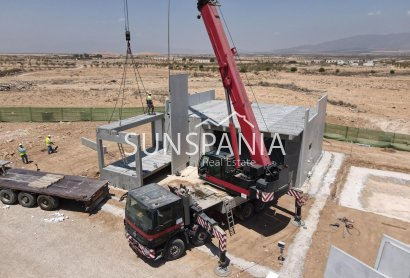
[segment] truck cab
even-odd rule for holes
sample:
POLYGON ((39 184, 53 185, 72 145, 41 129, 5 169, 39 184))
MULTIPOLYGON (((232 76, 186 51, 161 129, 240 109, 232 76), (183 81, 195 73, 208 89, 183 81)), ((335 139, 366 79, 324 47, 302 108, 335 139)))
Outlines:
POLYGON ((151 184, 129 191, 127 199, 125 214, 125 228, 127 233, 141 244, 150 249, 159 249, 172 237, 181 232, 184 226, 183 213, 183 208, 182 199, 178 196, 174 194, 157 184, 151 184))
POLYGON ((157 259, 164 257, 168 260, 173 260, 182 256, 189 241, 198 246, 204 244, 210 237, 209 233, 203 229, 192 230, 195 211, 189 197, 176 194, 157 184, 153 183, 130 191, 128 193, 126 205, 124 222, 126 235, 132 248, 140 254, 151 259, 157 259))

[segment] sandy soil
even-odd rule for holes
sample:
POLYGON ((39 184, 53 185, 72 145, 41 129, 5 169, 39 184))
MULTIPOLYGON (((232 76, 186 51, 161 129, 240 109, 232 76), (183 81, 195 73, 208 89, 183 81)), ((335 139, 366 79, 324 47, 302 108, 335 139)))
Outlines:
MULTIPOLYGON (((36 123, 0 123, 0 159, 12 161, 15 167, 35 169, 36 162, 41 170, 58 173, 86 176, 94 178, 99 176, 97 153, 81 144, 80 139, 84 137, 95 140, 95 128, 105 123, 93 122, 85 122, 63 123, 50 123, 46 124, 36 123), (23 164, 17 152, 18 143, 22 143, 27 148, 29 160, 34 162, 28 165, 23 164), (48 155, 44 141, 46 135, 52 135, 52 139, 58 148, 58 152, 54 154, 48 155)), ((106 163, 107 164, 121 159, 117 145, 107 142, 108 154, 105 155, 106 163)), ((150 146, 151 134, 148 130, 146 125, 131 130, 131 132, 141 133, 146 131, 147 146, 150 146)), ((131 151, 131 146, 124 146, 125 151, 131 151)))
POLYGON ((304 277, 322 277, 326 266, 330 245, 334 245, 367 264, 371 266, 375 264, 377 253, 383 234, 388 235, 410 245, 409 230, 410 232, 410 223, 398 220, 394 220, 390 218, 371 213, 348 208, 341 207, 334 202, 330 200, 322 211, 318 227, 314 234, 311 247, 306 258, 304 269, 304 277), (337 222, 340 217, 345 217, 355 222, 354 225, 355 229, 351 230, 351 234, 347 234, 343 238, 343 226, 337 229, 332 228, 329 225, 337 222))
MULTIPOLYGON (((91 177, 98 177, 97 157, 95 151, 82 146, 80 142, 80 136, 95 138, 95 128, 102 123, 81 122, 83 123, 0 123, 0 151, 0 159, 5 159, 13 161, 15 167, 26 167, 17 156, 16 149, 19 142, 23 142, 29 148, 29 158, 37 162, 41 170, 67 174, 85 175, 91 177), (45 134, 52 134, 56 143, 59 147, 59 152, 50 156, 46 153, 43 141, 45 134)), ((291 213, 273 208, 249 221, 236 225, 237 234, 229 238, 229 251, 235 256, 278 271, 280 267, 277 258, 279 254, 276 245, 279 240, 285 241, 289 247, 299 230, 290 224, 291 213), (258 252, 248 252, 252 249, 258 252)), ((374 218, 381 219, 390 225, 401 226, 401 221, 372 215, 372 213, 358 212, 341 207, 328 200, 320 218, 319 225, 308 254, 305 277, 317 277, 317 273, 322 273, 326 260, 325 255, 331 243, 339 246, 341 234, 338 238, 322 229, 335 221, 336 215, 350 217, 356 220, 360 219, 360 225, 372 230, 369 232, 374 233, 371 250, 377 250, 382 232, 394 230, 390 235, 400 237, 402 229, 389 226, 379 223, 380 230, 373 230, 374 218), (354 212, 352 215, 345 213, 345 211, 354 212), (318 269, 314 266, 319 261, 318 269)), ((348 168, 352 165, 377 168, 387 170, 397 170, 403 172, 410 172, 410 155, 406 152, 388 152, 378 148, 369 148, 357 145, 334 141, 325 141, 324 149, 343 152, 347 155, 344 167, 348 168)), ((104 225, 108 221, 104 215, 99 213, 97 215, 80 221, 78 226, 74 225, 66 230, 59 229, 55 233, 61 238, 67 237, 67 230, 71 234, 77 233, 91 225, 103 230, 100 235, 111 239, 106 241, 121 245, 125 245, 122 235, 121 219, 115 219, 114 230, 106 231, 104 225), (102 225, 94 224, 93 219, 102 225)), ((5 234, 12 233, 16 229, 17 235, 11 239, 21 238, 20 228, 35 233, 36 225, 32 231, 26 219, 20 223, 20 219, 25 219, 27 212, 37 211, 44 213, 37 209, 25 210, 14 205, 10 210, 0 211, 5 218, 1 219, 1 223, 7 223, 5 234)), ((48 249, 50 245, 57 245, 56 241, 32 242, 26 239, 21 243, 35 249, 42 248, 48 249)), ((333 194, 336 200, 342 188, 344 179, 347 173, 342 170, 338 175, 333 194)), ((106 156, 107 161, 112 161, 120 158, 115 145, 108 147, 109 152, 106 156)), ((287 196, 280 200, 280 206, 293 211, 293 199, 287 196)), ((66 209, 65 213, 72 219, 83 219, 84 215, 66 209)), ((51 259, 50 264, 46 263, 39 273, 47 274, 50 267, 55 261, 51 259)), ((361 249, 345 249, 354 256, 360 256, 361 249)), ((82 244, 89 242, 93 243, 93 233, 89 232, 82 244)), ((61 247, 53 247, 59 252, 70 250, 68 244, 61 247)), ((313 202, 313 197, 303 211, 304 218, 313 202)), ((104 252, 109 257, 109 249, 118 248, 109 246, 104 252)), ((9 256, 11 250, 6 250, 1 256, 9 256)), ((90 253, 98 257, 97 250, 91 249, 90 253)), ((27 263, 35 253, 30 253, 26 259, 27 263)), ((239 270, 242 276, 246 277, 249 273, 239 270)), ((136 132, 147 132, 146 126, 136 132)), ((35 169, 35 165, 29 164, 29 169, 35 169)), ((214 262, 211 258, 209 262, 211 268, 214 262)), ((13 257, 20 257, 19 253, 14 253, 13 257)), ((42 219, 44 214, 35 214, 42 219)), ((119 258, 128 250, 124 249, 119 258)), ((361 245, 363 240, 357 240, 361 245)), ((71 271, 69 266, 66 271, 71 271)), ((364 230, 362 235, 367 234, 364 230)))
MULTIPOLYGON (((397 70, 397 75, 388 75, 388 68, 377 68, 373 70, 384 73, 370 76, 364 73, 369 69, 354 69, 357 73, 350 76, 312 74, 314 68, 306 67, 311 73, 296 72, 253 72, 246 75, 252 88, 248 88, 248 93, 252 101, 257 100, 262 103, 274 103, 290 105, 313 106, 322 95, 327 95, 331 101, 343 101, 348 106, 328 105, 327 121, 334 123, 357 127, 363 127, 403 133, 410 133, 410 113, 409 109, 410 97, 408 93, 410 86, 410 74, 405 70, 397 70)), ((45 70, 17 76, 11 76, 0 78, 0 83, 23 81, 32 83, 32 87, 27 90, 4 92, 0 92, 0 104, 8 106, 70 106, 113 107, 118 97, 122 69, 118 67, 106 68, 84 68, 80 66, 73 69, 63 69, 45 70)), ((168 95, 168 70, 163 67, 144 67, 140 71, 146 89, 154 94, 154 100, 157 105, 163 104, 168 95)), ((216 88, 217 98, 225 98, 219 75, 215 72, 198 72, 190 71, 190 92, 197 92, 216 88)), ((131 75, 126 84, 125 106, 142 106, 136 81, 131 75)), ((173 71, 174 74, 182 71, 173 71)))
MULTIPOLYGON (((43 223, 50 215, 37 208, 28 210, 17 205, 7 209, 0 209, 0 244, 5 247, 0 250, 0 277, 26 277, 49 276, 58 277, 77 276, 123 277, 138 274, 142 277, 162 276, 179 277, 188 273, 198 277, 210 277, 216 260, 200 250, 193 249, 180 261, 166 264, 158 269, 148 266, 131 252, 123 236, 122 217, 118 214, 103 211, 91 216, 78 212, 70 204, 61 209, 70 218, 62 223, 43 223), (115 262, 107 268, 107 260, 115 262), (10 276, 10 266, 14 272, 10 276)), ((382 74, 371 76, 363 75, 343 76, 298 73, 274 72, 247 73, 259 102, 309 106, 314 105, 320 96, 327 94, 331 100, 344 102, 357 106, 356 108, 328 104, 327 121, 350 126, 372 128, 403 133, 410 133, 409 93, 410 75, 404 72, 393 76, 382 74), (261 80, 268 84, 260 85, 261 80)), ((410 156, 408 152, 370 148, 348 143, 325 140, 323 149, 346 154, 345 160, 323 209, 305 263, 305 277, 321 277, 325 267, 329 246, 333 244, 370 265, 374 263, 378 246, 383 233, 408 243, 409 223, 367 212, 341 207, 337 203, 350 166, 357 166, 410 173, 410 156), (338 216, 355 220, 355 230, 344 238, 342 229, 334 230, 328 225, 337 222, 338 216)), ((43 171, 98 177, 97 157, 96 152, 80 145, 80 137, 95 138, 95 128, 102 123, 0 123, 0 159, 12 160, 14 167, 27 167, 34 170, 36 162, 43 171), (27 146, 30 160, 35 161, 27 166, 20 161, 16 149, 20 141, 27 146), (57 154, 47 155, 43 141, 46 134, 51 134, 59 149, 57 154)), ((7 92, 0 92, 0 106, 91 106, 110 107, 114 105, 117 97, 121 73, 119 68, 77 68, 71 69, 58 69, 0 78, 0 83, 19 81, 33 82, 33 86, 27 90, 7 92)), ((234 256, 279 271, 277 241, 282 240, 290 244, 299 230, 288 223, 291 218, 289 211, 272 208, 247 222, 236 224, 236 234, 228 239, 228 249, 234 256)), ((154 101, 158 104, 167 99, 167 70, 163 68, 145 68, 140 69, 146 88, 154 94, 154 101)), ((223 93, 218 74, 210 72, 198 72, 190 74, 190 90, 194 92, 216 88, 218 98, 223 98, 223 93)), ((140 102, 135 83, 128 79, 127 84, 130 88, 126 93, 126 106, 139 106, 140 102)), ((107 163, 121 158, 115 145, 108 145, 107 163)), ((287 196, 280 200, 280 206, 293 211, 293 199, 287 196)), ((252 274, 238 268, 234 268, 233 276, 247 277, 252 274)), ((109 204, 118 212, 123 211, 123 204, 110 199, 109 204)), ((315 200, 311 198, 302 213, 305 218, 315 200)), ((147 127, 142 127, 135 132, 147 132, 147 127)), ((373 182, 370 187, 377 189, 380 184, 373 182)))
MULTIPOLYGON (((12 206, 8 209, 0 209, 0 222, 2 223, 0 231, 1 256, 0 277, 8 278, 21 277, 212 277, 214 268, 217 264, 217 260, 194 248, 187 251, 187 255, 177 261, 150 265, 140 258, 130 249, 124 236, 123 219, 104 212, 99 212, 94 215, 76 212, 76 207, 71 204, 64 204, 60 211, 70 218, 60 223, 46 223, 44 219, 50 218, 54 212, 45 212, 37 208, 27 209, 18 205, 12 206)), ((240 269, 233 267, 233 272, 237 273, 240 269)), ((248 277, 247 272, 240 277, 248 277)), ((121 204, 113 204, 121 207, 121 204)))
MULTIPOLYGON (((41 219, 51 217, 38 209, 25 210, 16 205, 7 210, 0 210, 1 223, 6 223, 7 229, 3 230, 2 237, 11 240, 23 237, 19 231, 12 237, 14 229, 21 229, 29 233, 35 233, 38 225, 43 226, 42 234, 38 241, 32 241, 28 238, 21 242, 21 246, 26 245, 33 249, 43 249, 50 253, 50 246, 54 246, 50 255, 46 255, 42 262, 44 266, 36 270, 37 275, 56 274, 55 270, 47 270, 54 264, 62 265, 61 277, 70 271, 72 267, 63 265, 63 258, 49 259, 60 252, 74 252, 72 256, 65 261, 71 261, 73 257, 80 257, 80 246, 88 246, 90 256, 96 256, 98 266, 99 260, 98 249, 93 247, 94 243, 100 246, 107 241, 103 254, 109 256, 110 249, 117 248, 116 245, 123 246, 121 253, 115 256, 120 261, 124 253, 128 251, 122 232, 122 220, 123 204, 117 204, 112 199, 109 203, 108 212, 104 210, 91 217, 86 217, 81 213, 62 208, 62 212, 69 216, 70 221, 59 223, 54 226, 45 226, 41 219), (57 242, 69 234, 79 233, 83 229, 87 230, 89 225, 99 230, 99 235, 94 240, 92 230, 83 235, 79 235, 60 246, 57 242), (52 239, 44 240, 48 227, 60 227, 51 230, 54 235, 52 239), (32 228, 27 220, 32 212, 38 221, 32 228), (115 223, 111 228, 107 230, 105 223, 115 223), (71 243, 78 239, 78 244, 71 243), (23 219, 24 224, 18 224, 23 219), (113 211, 112 206, 118 207, 113 211), (69 224, 66 229, 61 228, 69 224)), ((0 123, 0 129, 5 131, 0 134, 0 159, 11 160, 15 167, 35 169, 34 163, 27 166, 21 162, 17 154, 16 148, 19 142, 23 142, 27 147, 30 160, 34 160, 43 171, 98 177, 97 157, 95 151, 82 146, 80 142, 80 136, 95 138, 95 127, 102 123, 83 123, 54 123, 50 124, 28 123, 0 123), (48 156, 43 142, 44 134, 51 134, 59 148, 57 153, 48 156)), ((236 225, 236 234, 228 239, 229 253, 251 265, 249 269, 256 268, 252 262, 270 269, 279 270, 280 266, 277 260, 279 253, 276 245, 280 239, 290 244, 299 229, 289 224, 292 217, 294 202, 291 197, 287 196, 280 200, 279 206, 284 209, 272 208, 250 220, 236 225), (249 252, 249 248, 256 248, 259 252, 249 252)), ((120 158, 115 146, 108 146, 109 153, 106 155, 107 161, 112 161, 120 158)), ((10 249, 0 252, 0 257, 10 256, 10 249)), ((250 273, 239 269, 240 277, 247 277, 250 273)), ((25 254, 26 265, 35 253, 25 254)), ((80 267, 86 268, 91 258, 81 262, 80 267)), ((212 264, 217 259, 208 257, 208 259, 200 259, 212 264)), ((311 203, 309 202, 303 212, 305 217, 311 203)), ((26 277, 24 269, 20 268, 21 277, 26 277)), ((16 251, 11 257, 19 257, 20 253, 16 251)), ((91 274, 100 274, 99 270, 92 270, 91 274)), ((167 272, 155 271, 156 276, 167 272)), ((6 269, 0 268, 0 274, 5 273, 6 269)), ((210 275, 207 271, 198 277, 210 275)), ((137 268, 141 266, 128 262, 137 268)), ((133 258, 126 254, 125 258, 133 258)), ((112 274, 111 269, 106 275, 112 274)), ((192 265, 196 264, 193 258, 192 265)))
POLYGON ((331 191, 331 187, 334 183, 337 177, 338 172, 342 165, 345 157, 342 153, 335 153, 325 152, 318 163, 313 170, 313 174, 310 179, 305 182, 302 189, 310 195, 313 200, 313 204, 308 214, 304 219, 305 227, 299 231, 288 251, 289 260, 286 261, 280 272, 280 276, 283 277, 301 278, 304 274, 304 265, 299 262, 306 261, 307 254, 309 249, 312 248, 311 244, 313 233, 317 228, 321 212, 325 206, 331 191))

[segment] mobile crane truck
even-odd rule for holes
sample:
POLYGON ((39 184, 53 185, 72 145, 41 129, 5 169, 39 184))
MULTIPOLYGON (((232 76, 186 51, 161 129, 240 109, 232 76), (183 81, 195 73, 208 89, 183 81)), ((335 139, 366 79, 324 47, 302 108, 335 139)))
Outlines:
POLYGON ((240 159, 235 125, 231 116, 229 124, 231 142, 234 154, 212 151, 205 154, 199 159, 198 176, 212 186, 201 187, 200 192, 212 190, 216 192, 221 190, 225 193, 224 197, 215 198, 215 195, 221 196, 221 194, 204 194, 209 197, 198 198, 198 191, 184 188, 171 188, 167 189, 157 184, 151 184, 128 192, 125 221, 126 235, 131 246, 142 255, 151 259, 156 259, 162 256, 169 260, 176 259, 182 256, 189 241, 197 246, 205 243, 212 235, 218 238, 220 251, 219 274, 226 273, 228 264, 226 257, 226 234, 213 219, 207 216, 205 211, 212 209, 227 214, 229 229, 230 234, 233 227, 232 208, 241 219, 249 218, 253 212, 263 210, 267 203, 276 201, 285 194, 295 197, 295 221, 301 223, 301 207, 303 203, 301 193, 292 187, 287 166, 278 164, 269 157, 264 141, 254 114, 235 60, 236 48, 231 48, 224 30, 218 10, 219 2, 215 0, 198 0, 197 4, 200 14, 198 18, 202 17, 218 62, 223 85, 225 89, 228 112, 232 114, 231 103, 235 111, 243 136, 251 146, 255 146, 254 150, 250 152, 253 164, 243 166, 240 159))

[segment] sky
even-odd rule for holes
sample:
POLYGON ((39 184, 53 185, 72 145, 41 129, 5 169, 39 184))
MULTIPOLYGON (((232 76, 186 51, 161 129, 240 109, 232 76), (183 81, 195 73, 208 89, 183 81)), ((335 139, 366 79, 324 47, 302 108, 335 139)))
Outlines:
MULTIPOLYGON (((410 32, 410 0, 404 0, 220 0, 222 11, 238 49, 244 52, 264 52, 307 44, 311 44, 363 34, 381 34, 410 32)), ((0 0, 0 53, 87 53, 104 52, 125 53, 123 0, 0 0)), ((167 17, 168 0, 128 0, 132 48, 134 53, 150 52, 167 53, 167 17)), ((195 0, 171 0, 171 53, 211 53, 212 49, 202 21, 195 18, 198 14, 195 0)))

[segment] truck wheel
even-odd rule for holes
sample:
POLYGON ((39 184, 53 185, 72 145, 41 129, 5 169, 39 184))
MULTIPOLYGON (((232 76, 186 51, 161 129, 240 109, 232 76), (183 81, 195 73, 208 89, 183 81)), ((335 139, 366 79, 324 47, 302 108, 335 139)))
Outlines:
POLYGON ((34 196, 32 194, 24 192, 20 192, 18 195, 18 201, 21 206, 29 208, 34 206, 36 204, 36 200, 34 196))
POLYGON ((184 241, 178 238, 174 239, 169 243, 169 244, 166 251, 166 259, 169 260, 175 260, 179 258, 184 254, 185 250, 185 245, 184 241))
POLYGON ((58 198, 57 198, 50 196, 43 195, 39 195, 37 199, 37 203, 41 209, 48 211, 49 211, 53 210, 57 208, 59 204, 58 198))
POLYGON ((201 246, 205 244, 209 241, 210 237, 210 234, 204 229, 200 227, 196 230, 196 231, 192 240, 192 244, 197 247, 201 246))
POLYGON ((8 189, 4 189, 0 191, 0 199, 3 204, 8 205, 12 205, 17 201, 17 197, 16 193, 12 190, 8 189))
POLYGON ((237 216, 240 220, 245 221, 249 219, 252 215, 254 211, 254 207, 252 203, 248 202, 242 205, 238 208, 237 216))
POLYGON ((259 213, 263 212, 266 208, 267 207, 266 203, 261 201, 262 200, 256 200, 253 202, 254 208, 255 213, 259 213))

